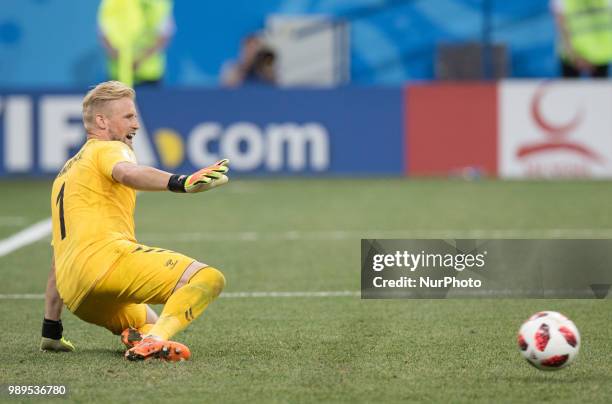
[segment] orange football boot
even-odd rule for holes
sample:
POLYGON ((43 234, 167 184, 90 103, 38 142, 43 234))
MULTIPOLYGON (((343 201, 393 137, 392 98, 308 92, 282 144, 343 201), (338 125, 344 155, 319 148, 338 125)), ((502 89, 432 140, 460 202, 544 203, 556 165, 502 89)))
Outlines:
POLYGON ((135 328, 130 327, 124 330, 121 334, 121 342, 125 345, 127 349, 133 348, 136 344, 142 340, 142 334, 135 328))
POLYGON ((146 337, 125 353, 125 358, 132 361, 147 360, 153 358, 171 362, 184 361, 189 359, 191 355, 189 348, 181 343, 170 341, 158 340, 154 338, 146 337))

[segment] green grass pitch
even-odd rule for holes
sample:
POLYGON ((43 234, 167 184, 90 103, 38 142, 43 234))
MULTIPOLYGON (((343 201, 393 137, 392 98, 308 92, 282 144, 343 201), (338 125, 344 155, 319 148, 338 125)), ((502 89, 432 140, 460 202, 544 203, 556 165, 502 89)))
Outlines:
MULTIPOLYGON (((324 402, 372 403, 377 402, 568 402, 609 402, 612 395, 612 304, 611 300, 363 300, 353 295, 330 297, 221 297, 191 327, 174 338, 190 346, 193 356, 190 362, 172 364, 155 362, 131 363, 123 360, 120 340, 105 330, 82 322, 67 311, 64 315, 65 336, 75 343, 78 351, 69 355, 38 352, 43 303, 41 299, 0 298, 1 339, 0 360, 0 384, 67 384, 73 402, 261 402, 265 403, 324 402), (575 364, 558 372, 540 372, 523 361, 516 347, 515 334, 522 321, 537 310, 559 310, 572 318, 582 332, 583 346, 575 364)), ((525 182, 387 179, 236 180, 220 189, 200 195, 139 194, 136 216, 138 241, 179 251, 222 269, 228 280, 226 292, 359 291, 360 238, 559 237, 612 237, 612 184, 608 182, 525 182)), ((0 240, 49 215, 49 181, 6 181, 1 183, 0 240)), ((0 294, 43 294, 51 253, 48 238, 0 258, 0 294)))

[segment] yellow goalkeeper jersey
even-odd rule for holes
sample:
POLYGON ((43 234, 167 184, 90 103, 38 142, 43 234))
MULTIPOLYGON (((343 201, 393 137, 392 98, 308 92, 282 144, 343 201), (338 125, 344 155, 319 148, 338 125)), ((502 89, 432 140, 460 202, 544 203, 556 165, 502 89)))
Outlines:
POLYGON ((120 141, 106 141, 89 139, 75 156, 68 160, 54 181, 51 198, 52 222, 52 241, 56 271, 56 283, 60 295, 69 309, 73 312, 100 278, 104 276, 125 250, 125 246, 135 242, 134 225, 134 212, 136 195, 134 190, 115 181, 112 176, 113 167, 120 162, 129 162, 136 163, 136 157, 130 147, 120 141))

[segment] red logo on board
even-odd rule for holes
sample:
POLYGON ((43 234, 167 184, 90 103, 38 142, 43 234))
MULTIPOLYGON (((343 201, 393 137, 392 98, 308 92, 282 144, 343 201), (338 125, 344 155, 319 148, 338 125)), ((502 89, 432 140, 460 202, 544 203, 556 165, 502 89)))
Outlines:
POLYGON ((549 84, 543 84, 536 92, 531 103, 531 116, 534 122, 547 137, 547 141, 526 145, 519 148, 517 154, 518 159, 545 152, 563 150, 572 152, 588 159, 598 162, 602 162, 602 158, 595 152, 581 144, 569 141, 567 138, 582 122, 584 118, 584 111, 580 109, 568 123, 558 124, 545 120, 542 112, 542 99, 549 87, 549 84))

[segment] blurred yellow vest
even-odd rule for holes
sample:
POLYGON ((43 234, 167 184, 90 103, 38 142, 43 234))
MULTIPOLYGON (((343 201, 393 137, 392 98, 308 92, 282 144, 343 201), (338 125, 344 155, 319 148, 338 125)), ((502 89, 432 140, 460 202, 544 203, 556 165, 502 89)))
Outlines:
POLYGON ((132 72, 132 65, 135 58, 142 52, 154 46, 162 27, 172 13, 172 0, 103 0, 100 5, 98 15, 99 25, 110 43, 119 53, 118 59, 108 59, 108 68, 110 77, 130 85, 142 81, 154 81, 162 78, 165 70, 166 59, 163 51, 155 53, 141 62, 137 70, 132 72))
POLYGON ((609 63, 612 59, 612 11, 609 0, 563 0, 564 12, 567 27, 571 44, 577 54, 589 62, 594 64, 601 65, 609 63))

